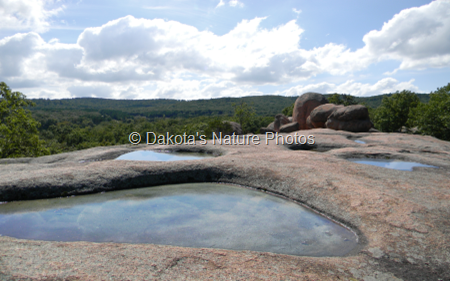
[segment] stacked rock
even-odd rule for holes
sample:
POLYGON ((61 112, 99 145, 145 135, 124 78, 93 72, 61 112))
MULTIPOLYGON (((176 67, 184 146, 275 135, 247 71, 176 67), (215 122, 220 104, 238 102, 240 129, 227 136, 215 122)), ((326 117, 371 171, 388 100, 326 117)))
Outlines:
POLYGON ((280 127, 281 127, 286 124, 290 123, 290 121, 288 117, 282 114, 278 114, 275 116, 274 127, 274 131, 279 132, 280 132, 280 127))
POLYGON ((307 119, 310 114, 312 110, 321 105, 328 103, 327 99, 321 94, 312 92, 309 92, 302 95, 296 100, 293 111, 293 122, 298 122, 298 129, 302 130, 309 129, 307 123, 307 119))
POLYGON ((292 122, 292 117, 288 117, 282 114, 276 114, 274 122, 270 123, 267 127, 263 127, 260 129, 260 133, 273 132, 290 132, 298 130, 298 124, 294 122, 292 122))
POLYGON ((313 109, 310 114, 307 120, 308 127, 311 128, 326 128, 326 125, 325 125, 327 121, 329 116, 338 109, 345 107, 342 105, 338 105, 330 103, 328 103, 319 106, 313 109))
POLYGON ((346 106, 329 103, 325 97, 318 93, 309 92, 300 96, 295 102, 292 119, 280 114, 276 115, 275 120, 265 128, 261 128, 261 133, 270 132, 284 132, 286 133, 301 130, 315 128, 327 128, 337 130, 342 130, 354 132, 367 132, 374 126, 369 118, 369 113, 367 108, 362 105, 354 105, 346 106))
POLYGON ((338 130, 343 130, 353 132, 366 132, 370 130, 373 126, 373 125, 369 118, 369 113, 367 107, 360 105, 349 105, 351 106, 342 107, 335 110, 328 118, 325 124, 327 128, 338 130))

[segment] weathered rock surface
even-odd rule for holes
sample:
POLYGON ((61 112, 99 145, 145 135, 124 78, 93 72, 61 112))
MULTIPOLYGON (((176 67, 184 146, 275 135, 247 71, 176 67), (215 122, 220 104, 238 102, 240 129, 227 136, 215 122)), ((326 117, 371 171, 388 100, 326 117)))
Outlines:
POLYGON ((370 121, 368 109, 362 105, 352 105, 343 107, 337 109, 332 112, 325 124, 326 128, 337 130, 343 130, 353 132, 367 132, 373 127, 373 123, 370 121))
POLYGON ((286 116, 282 114, 278 114, 275 116, 274 125, 274 131, 276 132, 280 132, 280 127, 286 124, 290 123, 289 118, 286 116))
POLYGON ((327 99, 322 95, 318 93, 309 92, 300 96, 296 101, 294 105, 293 114, 293 122, 297 122, 299 125, 299 129, 302 130, 308 129, 307 123, 307 119, 313 109, 323 104, 328 103, 327 99))
POLYGON ((311 122, 311 116, 308 116, 306 122, 307 128, 310 129, 314 128, 314 127, 311 122))
POLYGON ((280 132, 288 133, 293 132, 299 130, 299 124, 296 122, 291 122, 293 123, 288 123, 280 127, 279 133, 280 132))
POLYGON ((369 117, 369 113, 367 107, 357 104, 359 105, 351 105, 343 107, 341 107, 333 111, 332 113, 329 117, 329 119, 333 119, 341 121, 362 120, 368 119, 369 117))
POLYGON ((260 133, 263 134, 270 132, 275 133, 276 133, 276 131, 272 129, 271 129, 268 127, 261 127, 260 129, 260 133))
POLYGON ((329 118, 325 125, 326 125, 327 128, 337 130, 342 130, 352 132, 368 132, 373 126, 373 124, 369 119, 359 120, 341 121, 334 119, 329 118))
POLYGON ((270 140, 267 146, 261 134, 261 145, 214 145, 210 142, 204 146, 163 146, 129 145, 94 148, 75 152, 37 158, 7 159, 0 160, 0 201, 31 199, 85 194, 120 189, 189 182, 222 182, 242 185, 277 194, 302 203, 353 229, 359 236, 359 248, 344 257, 301 257, 259 252, 188 248, 147 244, 32 241, 0 236, 0 280, 231 280, 450 280, 450 187, 448 183, 450 176, 450 143, 430 137, 395 133, 354 133, 324 129, 300 131, 305 135, 315 135, 315 146, 313 150, 291 150, 270 140), (116 161, 110 159, 137 149, 166 149, 214 152, 221 157, 175 162, 116 161), (400 171, 349 162, 346 158, 386 158, 404 160, 437 166, 440 168, 416 168, 412 171, 400 171), (366 144, 355 143, 354 139, 363 140, 366 144))
POLYGON ((280 132, 281 127, 282 127, 286 124, 288 124, 292 122, 292 117, 286 117, 285 115, 281 114, 277 114, 274 121, 270 123, 267 127, 264 127, 260 128, 260 133, 265 134, 263 133, 271 132, 275 133, 276 132, 280 132))
POLYGON ((325 124, 327 121, 329 116, 336 110, 345 107, 342 105, 338 105, 330 103, 328 103, 319 106, 312 110, 309 117, 310 119, 311 128, 326 128, 325 124))

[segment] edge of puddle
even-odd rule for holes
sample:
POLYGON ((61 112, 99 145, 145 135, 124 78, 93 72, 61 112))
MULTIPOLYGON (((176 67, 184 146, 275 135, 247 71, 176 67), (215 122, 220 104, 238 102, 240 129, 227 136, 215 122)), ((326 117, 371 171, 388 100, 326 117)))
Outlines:
MULTIPOLYGON (((305 203, 295 199, 286 196, 282 193, 268 190, 267 189, 226 182, 212 182, 219 184, 225 184, 253 190, 264 193, 292 202, 301 206, 317 215, 321 216, 342 227, 353 233, 357 239, 357 244, 354 249, 353 249, 346 254, 340 257, 356 256, 368 243, 368 239, 361 230, 353 224, 348 222, 333 215, 326 214, 326 213, 321 211, 317 208, 313 206, 308 205, 305 203)), ((320 256, 323 257, 337 257, 335 256, 320 256)), ((313 258, 313 256, 307 256, 313 258)))

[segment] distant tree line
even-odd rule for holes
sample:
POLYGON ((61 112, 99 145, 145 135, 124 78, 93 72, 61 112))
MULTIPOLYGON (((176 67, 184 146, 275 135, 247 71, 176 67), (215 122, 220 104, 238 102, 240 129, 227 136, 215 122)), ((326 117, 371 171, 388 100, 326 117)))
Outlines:
MULTIPOLYGON (((229 98, 214 100, 184 102, 169 100, 145 101, 141 102, 131 101, 119 101, 92 99, 58 100, 28 100, 21 92, 14 92, 2 81, 0 87, 0 158, 11 157, 30 157, 76 150, 97 146, 128 144, 128 137, 131 132, 138 132, 144 137, 147 132, 179 134, 204 134, 208 136, 223 124, 224 120, 235 121, 241 124, 244 133, 259 133, 259 129, 266 126, 273 121, 275 115, 281 111, 288 116, 292 115, 293 103, 296 97, 250 97, 239 99, 229 98), (157 107, 168 108, 167 115, 146 114, 145 107, 157 110, 149 112, 164 112, 157 107), (176 112, 176 117, 169 117, 171 112, 176 112), (262 115, 262 108, 270 113, 262 115), (204 109, 198 106, 204 104, 204 109)), ((450 83, 427 96, 407 91, 398 92, 380 97, 371 97, 366 99, 340 94, 326 95, 331 103, 348 105, 362 103, 368 106, 370 115, 375 127, 384 132, 395 132, 401 130, 403 126, 410 128, 415 127, 418 133, 429 135, 445 140, 450 140, 450 83), (368 103, 379 102, 379 107, 371 108, 368 103)))

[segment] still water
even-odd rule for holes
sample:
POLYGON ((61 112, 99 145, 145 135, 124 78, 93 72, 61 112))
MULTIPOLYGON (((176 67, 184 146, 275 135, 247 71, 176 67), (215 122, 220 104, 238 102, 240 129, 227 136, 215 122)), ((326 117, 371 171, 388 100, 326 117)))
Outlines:
POLYGON ((353 232, 295 203, 261 192, 231 185, 211 183, 194 183, 141 188, 65 198, 11 202, 0 205, 0 234, 17 238, 58 241, 81 241, 104 242, 143 243, 241 250, 249 250, 306 256, 343 256, 357 246, 358 238, 353 232))
POLYGON ((204 153, 197 153, 191 152, 179 153, 169 152, 165 153, 145 150, 136 151, 124 154, 115 159, 118 160, 124 160, 147 161, 172 161, 193 160, 202 159, 208 157, 212 157, 204 153))
POLYGON ((346 159, 348 160, 357 163, 361 164, 372 165, 386 168, 400 170, 408 171, 412 171, 414 167, 424 167, 433 168, 437 168, 439 167, 413 162, 409 162, 394 160, 385 160, 377 159, 373 160, 351 159, 346 159))

